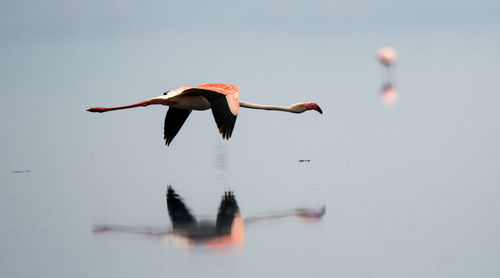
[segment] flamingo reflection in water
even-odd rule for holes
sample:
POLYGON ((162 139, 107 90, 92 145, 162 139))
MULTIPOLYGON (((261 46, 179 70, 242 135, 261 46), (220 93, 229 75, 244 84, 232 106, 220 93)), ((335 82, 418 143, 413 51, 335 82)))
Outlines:
POLYGON ((295 216, 303 219, 312 220, 320 220, 326 211, 325 206, 313 209, 309 208, 299 208, 291 210, 280 211, 276 211, 253 217, 243 219, 240 212, 234 195, 232 191, 228 191, 224 192, 218 211, 215 223, 210 221, 197 221, 190 212, 180 196, 175 192, 171 186, 168 186, 166 195, 168 211, 172 224, 172 228, 168 229, 161 227, 139 226, 107 225, 93 225, 93 233, 120 232, 144 235, 153 238, 157 238, 170 237, 175 242, 185 246, 194 246, 217 247, 235 246, 244 244, 245 238, 244 226, 264 221, 295 216))
POLYGON ((391 83, 390 82, 383 85, 380 90, 380 97, 382 101, 382 103, 388 106, 395 104, 398 98, 398 91, 396 87, 391 83))
POLYGON ((398 98, 398 91, 395 84, 396 82, 393 71, 396 61, 397 56, 396 52, 394 48, 390 46, 385 46, 380 48, 377 54, 377 58, 382 65, 382 84, 380 91, 380 98, 383 104, 387 106, 390 106, 395 104, 398 98))

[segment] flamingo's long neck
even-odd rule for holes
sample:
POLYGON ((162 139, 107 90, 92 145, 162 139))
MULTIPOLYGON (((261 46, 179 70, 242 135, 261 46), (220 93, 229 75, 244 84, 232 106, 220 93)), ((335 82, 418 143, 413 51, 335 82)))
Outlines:
POLYGON ((265 105, 249 103, 241 100, 239 100, 239 103, 241 107, 251 108, 252 109, 271 110, 284 111, 289 112, 296 113, 299 111, 295 111, 291 106, 286 107, 282 106, 270 105, 265 105))
POLYGON ((112 107, 107 108, 105 107, 94 107, 87 109, 87 111, 92 112, 99 112, 99 113, 111 111, 116 110, 126 109, 138 107, 143 106, 147 106, 151 104, 155 104, 148 100, 147 100, 134 104, 124 106, 112 107))

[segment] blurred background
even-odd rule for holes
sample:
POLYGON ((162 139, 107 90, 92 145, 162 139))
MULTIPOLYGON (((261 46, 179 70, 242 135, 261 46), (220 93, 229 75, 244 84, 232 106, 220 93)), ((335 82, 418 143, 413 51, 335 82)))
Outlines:
POLYGON ((179 1, 27 1, 0 1, 0 91, 2 100, 0 146, 0 276, 5 277, 133 277, 254 276, 441 277, 499 277, 500 210, 500 124, 500 86, 498 80, 500 60, 500 4, 496 1, 262 1, 179 1), (169 225, 164 195, 168 184, 172 184, 194 213, 215 217, 221 194, 228 188, 234 191, 243 217, 274 210, 326 205, 326 214, 321 222, 281 221, 248 227, 244 249, 213 252, 202 248, 184 249, 163 241, 128 235, 92 235, 92 224, 169 225), (167 108, 158 106, 98 114, 86 112, 88 107, 125 105, 153 97, 183 85, 195 85, 211 82, 240 85, 242 101, 281 105, 313 101, 319 104, 325 114, 313 112, 298 114, 241 109, 231 140, 225 142, 218 133, 210 111, 193 112, 169 148, 163 145, 163 122, 167 108), (398 93, 397 101, 388 107, 382 101, 383 72, 376 56, 379 47, 392 44, 399 57, 392 70, 398 93))

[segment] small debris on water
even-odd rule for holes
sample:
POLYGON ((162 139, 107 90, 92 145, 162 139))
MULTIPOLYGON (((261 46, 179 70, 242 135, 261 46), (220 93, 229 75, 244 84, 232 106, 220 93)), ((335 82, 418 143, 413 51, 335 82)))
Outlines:
POLYGON ((12 173, 29 173, 32 171, 28 170, 16 170, 12 171, 12 173))
POLYGON ((310 159, 301 159, 297 161, 302 163, 305 162, 310 162, 310 159))

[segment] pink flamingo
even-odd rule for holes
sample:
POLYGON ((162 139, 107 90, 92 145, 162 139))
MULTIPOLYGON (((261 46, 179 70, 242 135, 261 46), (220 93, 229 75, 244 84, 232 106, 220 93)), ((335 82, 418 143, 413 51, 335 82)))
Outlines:
POLYGON ((288 106, 263 105, 250 103, 239 100, 240 88, 234 85, 207 83, 195 87, 189 86, 184 86, 164 93, 164 95, 146 100, 135 104, 108 108, 102 107, 94 107, 87 109, 87 111, 100 113, 109 111, 159 104, 169 106, 164 123, 164 137, 166 145, 168 146, 181 128, 192 110, 206 110, 211 109, 219 131, 224 139, 228 139, 231 137, 240 106, 253 109, 274 110, 295 113, 301 113, 310 110, 315 110, 322 114, 321 108, 315 102, 298 103, 288 106))
POLYGON ((387 67, 389 67, 396 63, 396 52, 394 48, 390 46, 385 46, 381 48, 380 48, 377 54, 377 57, 382 64, 387 67))
POLYGON ((234 246, 243 245, 245 241, 245 227, 258 223, 286 218, 295 216, 307 220, 318 221, 322 219, 326 212, 326 207, 316 208, 298 208, 290 210, 274 211, 258 216, 243 218, 238 206, 235 196, 232 191, 225 191, 222 197, 215 222, 203 219, 199 221, 192 215, 190 210, 186 205, 183 200, 169 184, 166 195, 167 210, 172 224, 171 228, 144 226, 102 225, 94 225, 92 231, 99 234, 113 232, 128 233, 148 236, 151 238, 157 238, 170 237, 176 242, 188 247, 197 246, 203 246, 211 248, 234 246))

